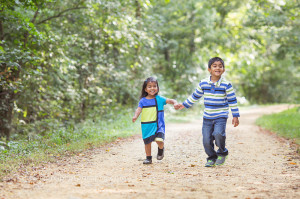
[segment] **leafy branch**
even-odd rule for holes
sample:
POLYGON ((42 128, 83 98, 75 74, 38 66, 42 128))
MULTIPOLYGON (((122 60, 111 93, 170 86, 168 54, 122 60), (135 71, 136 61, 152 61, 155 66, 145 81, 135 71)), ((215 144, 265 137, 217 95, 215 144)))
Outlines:
POLYGON ((44 23, 47 21, 51 20, 55 18, 60 18, 58 17, 65 16, 63 14, 72 10, 82 9, 86 9, 88 7, 73 7, 75 8, 70 8, 62 11, 56 15, 50 17, 42 20, 39 22, 37 22, 37 25, 44 23))

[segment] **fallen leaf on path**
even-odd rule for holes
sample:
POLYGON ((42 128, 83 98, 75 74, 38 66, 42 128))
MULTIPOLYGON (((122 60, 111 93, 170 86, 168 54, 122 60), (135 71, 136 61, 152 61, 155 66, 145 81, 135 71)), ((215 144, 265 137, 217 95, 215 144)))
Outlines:
POLYGON ((74 186, 80 187, 81 185, 82 184, 77 184, 74 186))
POLYGON ((296 165, 298 163, 291 162, 288 164, 296 165))

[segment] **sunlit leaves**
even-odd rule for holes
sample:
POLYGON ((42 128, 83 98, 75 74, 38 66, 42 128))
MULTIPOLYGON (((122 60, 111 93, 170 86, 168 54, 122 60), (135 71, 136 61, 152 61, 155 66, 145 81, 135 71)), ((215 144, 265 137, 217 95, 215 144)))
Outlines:
POLYGON ((30 1, 5 1, 0 17, 3 27, 2 40, 0 44, 0 61, 2 65, 0 74, 2 90, 11 90, 15 95, 15 109, 13 123, 18 126, 21 120, 28 124, 49 119, 67 122, 74 121, 78 122, 99 115, 104 117, 106 113, 124 106, 134 106, 137 102, 142 80, 151 75, 158 77, 163 92, 169 97, 187 96, 187 89, 192 89, 199 80, 207 75, 207 61, 214 56, 220 56, 226 61, 226 77, 232 80, 241 95, 253 102, 294 101, 298 96, 293 89, 284 89, 279 95, 277 90, 297 83, 299 59, 299 14, 295 0, 271 1, 263 0, 257 1, 219 0, 212 2, 202 0, 180 1, 121 0, 101 1, 96 0, 88 1, 30 1))

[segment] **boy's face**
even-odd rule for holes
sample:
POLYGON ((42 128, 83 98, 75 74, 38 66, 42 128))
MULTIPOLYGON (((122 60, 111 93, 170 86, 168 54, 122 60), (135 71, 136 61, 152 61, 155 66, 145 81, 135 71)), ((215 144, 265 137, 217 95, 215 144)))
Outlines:
POLYGON ((211 76, 216 77, 221 77, 221 75, 225 72, 225 68, 224 67, 220 61, 218 61, 214 62, 211 66, 211 68, 208 68, 209 73, 210 71, 211 76))

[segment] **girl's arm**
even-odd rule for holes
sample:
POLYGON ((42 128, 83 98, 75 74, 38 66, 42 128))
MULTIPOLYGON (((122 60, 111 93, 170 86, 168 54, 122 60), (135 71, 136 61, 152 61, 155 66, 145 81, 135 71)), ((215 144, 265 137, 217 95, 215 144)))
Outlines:
POLYGON ((139 116, 142 110, 141 106, 140 108, 139 106, 136 110, 132 119, 132 122, 135 122, 139 116))
POLYGON ((173 104, 175 109, 177 109, 175 110, 181 109, 185 107, 181 104, 177 104, 179 103, 175 100, 173 99, 167 99, 166 102, 168 104, 173 104))
POLYGON ((168 104, 173 104, 174 106, 178 104, 176 100, 172 99, 167 99, 166 102, 168 104))

